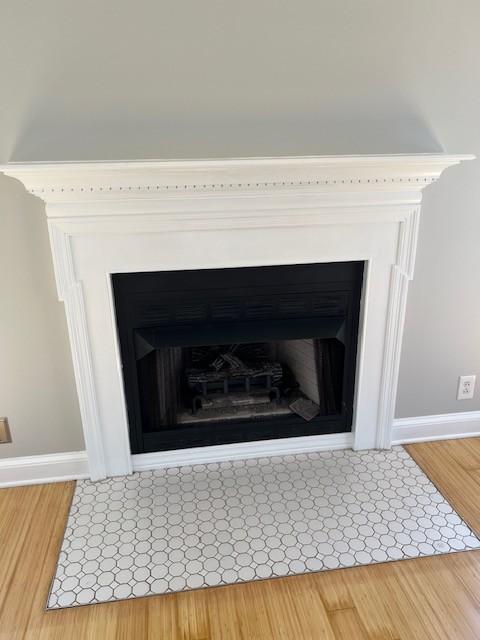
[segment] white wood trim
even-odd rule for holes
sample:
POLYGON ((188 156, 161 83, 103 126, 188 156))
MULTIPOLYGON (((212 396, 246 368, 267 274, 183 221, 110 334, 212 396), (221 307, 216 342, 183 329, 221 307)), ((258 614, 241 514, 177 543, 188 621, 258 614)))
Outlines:
POLYGON ((4 488, 14 486, 49 483, 85 478, 89 476, 87 453, 85 450, 78 452, 72 452, 9 458, 0 460, 0 487, 4 488))
POLYGON ((393 421, 392 440, 392 444, 403 444, 436 440, 450 439, 480 436, 480 411, 471 411, 469 412, 463 412, 396 419, 393 421))
POLYGON ((203 464, 214 462, 237 460, 261 457, 278 456, 316 451, 351 448, 353 443, 353 433, 339 433, 335 434, 267 440, 261 441, 175 450, 133 455, 132 458, 134 471, 139 471, 188 465, 203 464))
POLYGON ((227 159, 221 160, 11 164, 0 166, 1 171, 22 181, 28 190, 45 200, 59 297, 65 304, 91 479, 132 472, 125 407, 118 411, 113 407, 124 401, 115 324, 112 312, 111 289, 104 283, 112 272, 265 265, 265 251, 254 246, 249 255, 216 257, 215 248, 232 241, 230 232, 245 233, 270 229, 283 237, 276 254, 266 264, 288 264, 285 254, 295 234, 303 239, 289 259, 291 263, 360 259, 368 262, 367 277, 379 283, 374 292, 366 281, 364 290, 369 292, 362 302, 361 336, 353 428, 354 448, 390 447, 408 283, 412 277, 422 190, 437 179, 445 168, 475 157, 466 155, 421 154, 413 155, 227 159), (134 244, 141 237, 145 248, 154 237, 157 249, 153 260, 142 248, 125 260, 125 252, 114 253, 127 233, 134 244), (184 248, 184 236, 194 230, 203 244, 205 260, 194 259, 184 248), (308 244, 305 229, 310 229, 317 239, 335 228, 334 241, 322 250, 301 248, 308 244), (78 251, 73 246, 85 237, 102 238, 103 247, 92 253, 83 243, 78 251), (172 259, 162 241, 165 234, 181 246, 183 252, 172 259), (356 240, 355 249, 343 250, 347 230, 356 240), (372 338, 369 322, 383 328, 372 338), (387 227, 399 235, 395 247, 387 227), (103 254, 108 247, 113 248, 109 264, 103 254), (106 402, 110 395, 108 387, 115 388, 114 402, 106 402), (369 241, 377 229, 376 246, 369 241), (95 305, 104 312, 95 315, 95 305), (81 257, 89 257, 87 268, 81 257), (376 352, 383 347, 383 359, 376 352))
MULTIPOLYGON (((131 456, 134 471, 140 471, 186 465, 269 456, 348 448, 353 447, 353 437, 351 433, 336 434, 272 440, 141 454, 131 456)), ((9 458, 0 460, 0 488, 74 480, 90 477, 86 451, 9 458)), ((396 419, 393 422, 392 445, 457 438, 480 437, 480 411, 473 411, 396 419)))
POLYGON ((286 192, 299 188, 306 190, 341 189, 346 191, 399 190, 418 190, 436 180, 445 168, 475 157, 471 155, 438 154, 337 156, 326 156, 224 159, 212 160, 169 160, 98 162, 12 163, 0 167, 0 171, 21 180, 30 192, 38 195, 47 202, 65 202, 74 200, 115 199, 157 198, 159 194, 170 194, 175 197, 180 193, 210 193, 235 192, 252 193, 272 190, 286 192))

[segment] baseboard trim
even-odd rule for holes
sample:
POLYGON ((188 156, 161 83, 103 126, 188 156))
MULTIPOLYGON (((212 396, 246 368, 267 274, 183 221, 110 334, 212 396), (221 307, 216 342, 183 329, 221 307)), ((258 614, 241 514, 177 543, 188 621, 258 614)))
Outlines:
POLYGON ((351 448, 353 444, 353 433, 333 434, 269 440, 253 442, 222 445, 132 455, 133 471, 141 471, 186 465, 203 464, 225 461, 279 455, 284 455, 316 451, 351 448))
POLYGON ((85 450, 78 452, 71 452, 32 456, 9 458, 0 460, 0 488, 24 485, 49 483, 80 479, 89 477, 87 454, 85 450))
POLYGON ((464 412, 395 419, 393 423, 392 436, 392 444, 405 444, 410 443, 480 436, 480 411, 472 411, 468 412, 464 412))
MULTIPOLYGON (((200 464, 277 455, 284 455, 317 451, 349 448, 353 447, 353 435, 348 433, 270 440, 205 447, 132 455, 133 471, 140 471, 187 465, 200 464)), ((75 480, 89 477, 87 451, 61 453, 11 458, 0 460, 0 488, 75 480)), ((480 411, 465 412, 395 419, 393 423, 392 438, 393 445, 449 439, 480 436, 480 411)))

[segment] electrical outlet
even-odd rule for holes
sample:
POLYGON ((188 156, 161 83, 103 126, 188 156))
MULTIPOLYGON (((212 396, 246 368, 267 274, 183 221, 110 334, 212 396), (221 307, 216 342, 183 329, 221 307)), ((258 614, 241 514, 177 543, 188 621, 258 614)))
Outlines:
POLYGON ((457 394, 457 400, 470 399, 474 397, 474 393, 476 377, 475 375, 467 375, 461 376, 459 378, 457 394))
POLYGON ((5 417, 0 417, 0 444, 6 443, 10 443, 12 440, 7 418, 5 417))

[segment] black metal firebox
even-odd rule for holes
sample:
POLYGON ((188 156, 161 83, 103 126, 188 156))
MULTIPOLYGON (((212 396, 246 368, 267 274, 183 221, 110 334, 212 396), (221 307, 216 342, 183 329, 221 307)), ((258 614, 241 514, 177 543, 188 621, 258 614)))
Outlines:
POLYGON ((132 452, 136 453, 266 439, 351 431, 360 303, 364 262, 347 262, 298 265, 118 274, 112 276, 132 452))

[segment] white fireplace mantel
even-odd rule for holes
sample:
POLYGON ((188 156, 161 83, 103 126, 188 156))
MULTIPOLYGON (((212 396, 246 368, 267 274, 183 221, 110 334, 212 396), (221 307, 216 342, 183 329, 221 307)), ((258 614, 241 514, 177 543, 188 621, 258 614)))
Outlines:
POLYGON ((408 281, 412 278, 422 189, 436 181, 445 168, 475 157, 470 155, 419 154, 382 156, 345 156, 176 161, 96 162, 13 164, 0 166, 1 172, 20 180, 31 193, 45 201, 59 297, 65 305, 91 478, 98 479, 148 467, 346 446, 357 448, 390 447, 408 281), (329 436, 314 436, 131 456, 110 275, 114 273, 341 261, 365 260, 366 266, 361 314, 353 428, 352 433, 329 436))

